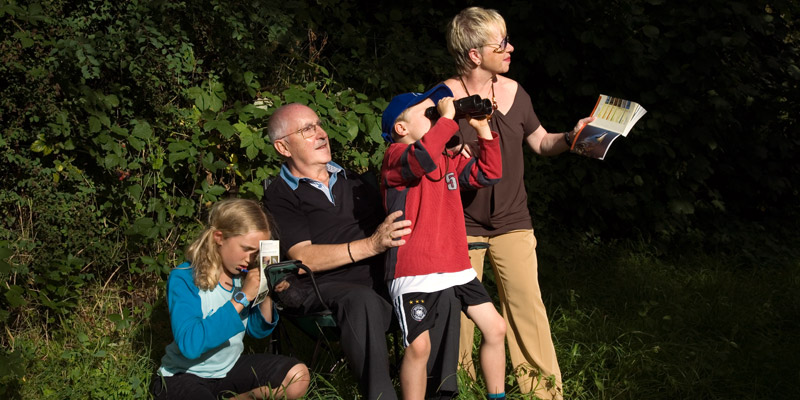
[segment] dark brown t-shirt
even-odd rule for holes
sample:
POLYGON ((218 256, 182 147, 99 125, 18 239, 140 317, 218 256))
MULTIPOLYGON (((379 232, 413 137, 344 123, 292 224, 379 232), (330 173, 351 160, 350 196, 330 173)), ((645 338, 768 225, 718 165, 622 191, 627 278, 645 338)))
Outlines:
MULTIPOLYGON (((533 109, 530 97, 519 84, 514 101, 506 115, 496 111, 490 122, 491 130, 499 134, 503 165, 503 175, 501 181, 495 185, 473 191, 465 191, 461 192, 466 224, 467 234, 474 236, 490 236, 504 233, 518 229, 532 229, 532 224, 527 204, 527 195, 524 183, 524 170, 523 147, 526 137, 535 131, 541 124, 533 109)), ((477 140, 477 134, 465 119, 460 119, 459 125, 464 138, 468 143, 477 140)))

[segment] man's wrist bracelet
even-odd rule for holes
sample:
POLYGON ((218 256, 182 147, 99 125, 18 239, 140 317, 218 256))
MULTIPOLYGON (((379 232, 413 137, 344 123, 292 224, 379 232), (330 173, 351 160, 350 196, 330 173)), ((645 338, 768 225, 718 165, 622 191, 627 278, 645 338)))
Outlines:
POLYGON ((347 248, 348 254, 350 258, 353 263, 355 262, 353 255, 352 256, 350 245, 351 247, 351 242, 348 242, 347 244, 347 248))

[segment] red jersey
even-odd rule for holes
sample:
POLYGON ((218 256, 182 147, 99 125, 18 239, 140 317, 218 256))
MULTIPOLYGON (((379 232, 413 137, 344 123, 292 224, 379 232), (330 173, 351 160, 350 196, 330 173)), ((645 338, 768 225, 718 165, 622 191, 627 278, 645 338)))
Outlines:
POLYGON ((460 154, 445 155, 445 144, 459 129, 457 122, 447 118, 440 118, 432 128, 418 141, 412 144, 394 143, 386 149, 381 172, 381 190, 387 214, 402 209, 404 218, 412 221, 411 234, 404 237, 406 245, 392 248, 387 252, 386 281, 402 277, 462 271, 471 268, 460 191, 490 186, 498 182, 502 176, 502 160, 496 132, 492 132, 493 140, 479 139, 480 151, 478 157, 467 158, 460 154))

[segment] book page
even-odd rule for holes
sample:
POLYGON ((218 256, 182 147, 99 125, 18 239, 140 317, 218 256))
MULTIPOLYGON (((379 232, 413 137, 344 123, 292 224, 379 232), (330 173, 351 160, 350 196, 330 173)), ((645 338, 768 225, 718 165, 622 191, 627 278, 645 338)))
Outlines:
POLYGON ((269 285, 265 270, 268 265, 279 262, 280 260, 280 249, 278 240, 263 240, 259 242, 259 264, 260 284, 258 294, 253 303, 254 306, 262 302, 267 297, 269 285))
POLYGON ((596 126, 590 125, 586 125, 579 135, 575 138, 570 151, 577 154, 598 159, 603 160, 611 145, 621 134, 596 126))
POLYGON ((626 136, 635 123, 643 116, 646 110, 637 103, 624 99, 612 97, 601 94, 592 113, 596 118, 590 125, 606 130, 626 136))
POLYGON ((637 103, 623 99, 600 94, 598 99, 591 113, 596 119, 582 128, 572 140, 570 151, 580 155, 603 160, 613 142, 621 136, 626 136, 639 119, 646 113, 645 109, 637 103))

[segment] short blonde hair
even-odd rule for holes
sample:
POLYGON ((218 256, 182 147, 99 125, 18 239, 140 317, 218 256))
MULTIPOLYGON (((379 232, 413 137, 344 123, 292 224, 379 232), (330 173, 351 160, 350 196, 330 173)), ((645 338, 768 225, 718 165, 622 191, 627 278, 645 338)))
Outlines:
POLYGON ((395 128, 395 125, 399 122, 409 122, 408 119, 409 109, 410 111, 411 107, 408 107, 402 112, 397 117, 392 125, 392 132, 391 132, 394 139, 395 139, 399 138, 399 134, 397 132, 395 128))
POLYGON ((217 245, 214 240, 214 232, 220 231, 225 239, 236 236, 248 234, 254 231, 264 232, 270 234, 272 230, 272 223, 259 203, 253 200, 233 198, 220 201, 212 207, 209 217, 208 224, 198 237, 186 250, 186 258, 192 265, 194 282, 201 290, 211 290, 215 288, 222 272, 222 260, 217 245))
POLYGON ((453 18, 448 25, 447 34, 447 49, 454 58, 458 75, 464 75, 476 66, 469 57, 469 51, 486 45, 494 28, 499 28, 502 36, 506 36, 506 25, 503 18, 496 10, 479 7, 471 7, 463 10, 453 18))

